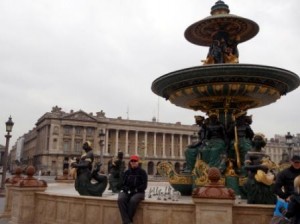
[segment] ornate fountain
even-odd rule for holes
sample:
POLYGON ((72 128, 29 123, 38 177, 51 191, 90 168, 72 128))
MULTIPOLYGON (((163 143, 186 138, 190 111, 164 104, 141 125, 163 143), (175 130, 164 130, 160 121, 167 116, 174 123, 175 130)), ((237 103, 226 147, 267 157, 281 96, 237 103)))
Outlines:
MULTIPOLYGON (((211 114, 216 114, 220 123, 224 126, 226 131, 239 116, 247 114, 247 110, 268 105, 275 102, 282 96, 296 89, 299 85, 300 81, 298 75, 290 71, 272 66, 239 63, 239 54, 237 46, 242 43, 254 37, 259 32, 259 27, 254 21, 238 16, 231 14, 228 6, 224 2, 219 0, 211 7, 211 15, 189 26, 184 33, 186 39, 190 42, 197 45, 210 47, 206 59, 202 60, 204 65, 187 68, 169 73, 162 76, 153 81, 152 86, 152 91, 156 94, 164 98, 177 106, 203 112, 209 116, 211 114)), ((190 194, 193 187, 204 185, 207 181, 205 173, 208 165, 201 160, 197 160, 193 173, 187 174, 178 174, 167 164, 162 163, 158 168, 163 172, 168 173, 170 183, 184 194, 190 194)), ((240 166, 240 159, 243 163, 243 158, 235 158, 234 166, 240 166)), ((233 171, 235 176, 240 176, 233 171)), ((227 162, 227 168, 231 164, 227 162)), ((225 173, 223 180, 226 181, 225 173)))

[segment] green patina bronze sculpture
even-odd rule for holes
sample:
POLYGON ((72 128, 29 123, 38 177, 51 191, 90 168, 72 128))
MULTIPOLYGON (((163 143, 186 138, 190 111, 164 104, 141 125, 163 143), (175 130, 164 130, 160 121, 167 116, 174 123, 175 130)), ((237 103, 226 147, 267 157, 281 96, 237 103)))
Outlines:
POLYGON ((109 186, 113 193, 118 193, 121 189, 122 178, 126 167, 125 168, 125 163, 123 160, 123 152, 118 152, 117 159, 115 160, 112 159, 112 162, 109 170, 110 175, 109 176, 109 186))
POLYGON ((269 157, 262 149, 266 144, 264 137, 264 135, 260 134, 256 134, 253 139, 253 146, 251 150, 246 154, 245 159, 245 170, 247 170, 247 180, 244 186, 244 191, 246 195, 247 201, 250 204, 276 204, 276 197, 273 191, 273 186, 275 175, 272 171, 273 171, 277 168, 276 164, 271 161, 269 157))
POLYGON ((107 178, 105 175, 101 175, 99 174, 100 168, 102 164, 97 164, 94 170, 93 169, 94 155, 92 151, 91 143, 88 141, 83 144, 83 148, 84 152, 81 157, 78 163, 72 163, 71 166, 77 169, 77 175, 75 181, 75 186, 76 192, 77 190, 80 195, 91 196, 99 196, 101 197, 106 188, 107 184, 107 178))

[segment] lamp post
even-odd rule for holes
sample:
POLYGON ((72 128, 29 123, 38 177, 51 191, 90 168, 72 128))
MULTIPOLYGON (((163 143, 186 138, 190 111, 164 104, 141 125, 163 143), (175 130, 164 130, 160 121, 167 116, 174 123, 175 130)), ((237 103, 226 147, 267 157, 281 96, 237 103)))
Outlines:
POLYGON ((286 140, 286 145, 287 143, 288 149, 289 159, 291 159, 292 155, 291 151, 292 151, 293 140, 293 136, 289 133, 291 132, 287 132, 287 135, 285 136, 286 140))
POLYGON ((7 134, 5 135, 6 139, 6 143, 5 148, 3 159, 3 169, 1 185, 1 191, 5 190, 4 189, 4 186, 6 178, 7 166, 7 159, 8 155, 9 141, 12 136, 11 137, 10 133, 12 130, 14 123, 12 120, 11 115, 8 120, 5 124, 6 124, 6 130, 7 134))
POLYGON ((103 159, 103 155, 104 153, 103 150, 104 152, 105 139, 106 133, 105 135, 105 130, 101 129, 99 134, 100 142, 99 140, 100 150, 100 161, 102 165, 104 161, 103 159))

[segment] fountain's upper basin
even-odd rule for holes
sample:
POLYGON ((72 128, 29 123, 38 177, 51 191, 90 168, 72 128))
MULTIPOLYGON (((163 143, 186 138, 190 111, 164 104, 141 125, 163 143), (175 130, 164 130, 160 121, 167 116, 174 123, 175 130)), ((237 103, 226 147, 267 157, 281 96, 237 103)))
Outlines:
POLYGON ((282 96, 294 90, 299 86, 300 82, 299 76, 290 71, 276 67, 250 64, 213 64, 188 68, 172 72, 162 76, 153 81, 152 86, 152 91, 158 95, 165 98, 175 105, 185 108, 207 112, 213 109, 232 109, 247 110, 252 108, 256 108, 264 106, 274 102, 282 96))

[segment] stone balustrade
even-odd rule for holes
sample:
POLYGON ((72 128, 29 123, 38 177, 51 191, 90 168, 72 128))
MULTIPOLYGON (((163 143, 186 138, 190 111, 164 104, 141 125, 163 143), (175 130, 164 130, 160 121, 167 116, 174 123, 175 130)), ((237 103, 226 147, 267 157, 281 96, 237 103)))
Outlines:
MULTIPOLYGON (((34 169, 28 169, 27 176, 12 184, 8 182, 6 186, 7 191, 5 204, 5 211, 0 217, 4 215, 10 218, 10 224, 51 224, 55 223, 66 224, 88 224, 95 223, 99 224, 118 223, 122 223, 117 204, 117 195, 107 191, 103 194, 103 197, 81 196, 75 191, 73 183, 55 183, 48 185, 43 181, 33 178, 34 169)), ((214 169, 210 169, 211 183, 205 186, 194 190, 193 197, 189 196, 185 196, 175 201, 168 198, 161 198, 157 196, 150 197, 149 192, 146 199, 139 206, 137 212, 134 218, 134 223, 139 224, 180 224, 184 223, 193 224, 214 224, 218 223, 227 224, 269 224, 274 210, 274 205, 248 204, 239 199, 235 199, 231 189, 227 189, 218 182, 219 174, 214 169)), ((159 185, 167 189, 167 185, 163 186, 159 181, 159 185)))
MULTIPOLYGON (((12 187, 13 198, 12 209, 11 224, 51 224, 55 223, 66 224, 85 224, 96 223, 100 224, 115 223, 122 223, 116 201, 117 195, 103 196, 104 197, 78 196, 44 191, 46 188, 22 188, 12 187)), ((169 224, 180 224, 184 223, 193 224, 199 223, 210 224, 215 224, 212 218, 218 216, 222 220, 222 224, 269 224, 274 209, 273 205, 253 205, 228 200, 205 199, 199 198, 193 199, 190 197, 186 196, 177 201, 170 201, 158 200, 154 198, 150 199, 146 198, 140 205, 134 218, 134 223, 139 224, 156 224, 160 223, 169 224)))

